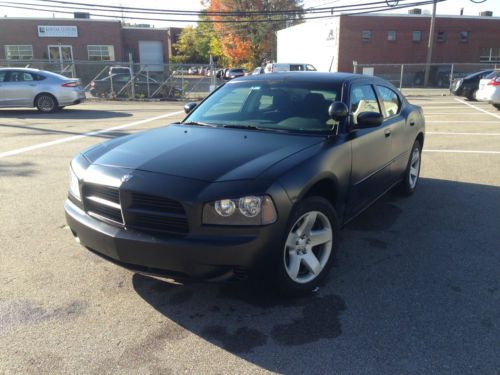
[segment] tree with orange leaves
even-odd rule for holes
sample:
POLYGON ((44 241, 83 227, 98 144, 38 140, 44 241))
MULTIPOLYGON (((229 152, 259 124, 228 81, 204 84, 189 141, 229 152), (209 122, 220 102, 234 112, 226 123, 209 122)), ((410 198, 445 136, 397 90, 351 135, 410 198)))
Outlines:
POLYGON ((247 64, 252 68, 261 65, 265 59, 275 59, 276 31, 284 28, 292 24, 300 22, 302 8, 298 0, 211 0, 207 10, 208 16, 214 23, 214 31, 221 44, 223 53, 227 59, 233 66, 247 64), (291 17, 271 13, 277 11, 298 11, 291 17), (231 12, 231 16, 218 14, 216 12, 231 12), (236 21, 234 22, 217 22, 219 21, 236 21))

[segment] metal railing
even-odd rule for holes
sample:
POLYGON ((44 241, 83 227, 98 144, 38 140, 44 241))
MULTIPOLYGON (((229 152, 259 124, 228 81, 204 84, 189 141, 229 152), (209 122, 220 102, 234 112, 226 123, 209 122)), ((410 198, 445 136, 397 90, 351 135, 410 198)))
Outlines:
POLYGON ((24 67, 45 70, 64 75, 71 78, 79 78, 87 93, 87 98, 104 99, 148 99, 167 100, 200 99, 209 94, 212 89, 222 83, 221 79, 215 78, 216 66, 212 64, 157 64, 151 65, 127 62, 105 61, 67 61, 61 66, 60 61, 38 60, 0 60, 0 67, 24 67))
POLYGON ((449 89, 455 79, 463 78, 471 73, 483 70, 489 70, 500 69, 500 64, 490 63, 437 63, 431 65, 428 85, 424 87, 425 70, 426 64, 353 64, 353 72, 359 74, 376 75, 389 81, 401 89, 406 88, 436 88, 449 89))

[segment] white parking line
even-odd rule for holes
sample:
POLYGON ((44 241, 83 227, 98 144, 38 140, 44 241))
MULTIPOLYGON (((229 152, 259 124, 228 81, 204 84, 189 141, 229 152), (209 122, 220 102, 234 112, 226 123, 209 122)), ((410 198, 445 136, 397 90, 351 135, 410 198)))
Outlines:
POLYGON ((105 129, 84 133, 77 135, 63 138, 52 141, 37 144, 13 150, 0 153, 0 159, 3 158, 31 151, 56 145, 76 140, 83 138, 92 136, 117 130, 131 127, 147 123, 169 117, 183 113, 185 111, 178 111, 138 121, 105 129))
POLYGON ((472 125, 478 123, 480 123, 499 124, 499 121, 489 120, 443 120, 426 120, 426 123, 447 123, 451 124, 462 123, 470 124, 472 125))
POLYGON ((432 153, 458 153, 477 154, 499 154, 500 156, 500 151, 490 151, 470 150, 445 150, 447 149, 440 150, 424 149, 423 152, 432 153))
POLYGON ((478 111, 482 112, 498 119, 500 119, 500 115, 493 113, 492 113, 488 111, 471 104, 459 99, 455 99, 455 100, 472 108, 478 111))
POLYGON ((474 112, 430 112, 424 110, 424 114, 426 117, 431 116, 448 116, 452 115, 471 116, 477 116, 478 114, 474 112))
POLYGON ((500 133, 484 133, 464 132, 438 132, 426 131, 426 136, 427 134, 436 135, 457 135, 484 136, 500 136, 500 133))
POLYGON ((424 112, 428 110, 435 109, 452 109, 457 110, 455 109, 469 110, 468 108, 464 108, 464 107, 457 103, 449 103, 454 105, 450 106, 425 106, 427 105, 422 106, 424 110, 424 112))

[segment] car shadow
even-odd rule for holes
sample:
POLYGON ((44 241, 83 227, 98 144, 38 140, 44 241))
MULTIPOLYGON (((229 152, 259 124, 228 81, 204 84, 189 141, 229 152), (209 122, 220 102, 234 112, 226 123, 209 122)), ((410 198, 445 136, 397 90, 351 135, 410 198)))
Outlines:
MULTIPOLYGON (((0 162, 0 179, 7 177, 30 177, 36 174, 36 167, 34 163, 30 162, 0 162)), ((0 192, 1 194, 1 189, 0 192)))
POLYGON ((17 119, 55 119, 59 120, 63 119, 72 120, 70 119, 81 120, 104 119, 129 117, 134 116, 130 113, 117 111, 100 110, 96 110, 81 108, 65 108, 65 109, 51 113, 42 113, 34 109, 0 109, 0 117, 6 119, 10 118, 17 119))
POLYGON ((76 131, 61 130, 57 129, 49 128, 44 127, 44 128, 35 127, 36 124, 32 124, 29 126, 22 125, 2 124, 0 122, 0 128, 15 129, 26 130, 29 132, 10 133, 9 137, 29 136, 34 134, 39 135, 51 135, 55 134, 72 135, 78 135, 85 134, 89 137, 106 138, 113 138, 130 134, 130 132, 118 130, 119 131, 100 132, 96 134, 92 134, 93 131, 100 131, 100 129, 90 130, 84 133, 76 131))
POLYGON ((319 290, 306 297, 295 299, 283 298, 266 285, 250 284, 194 284, 178 285, 139 274, 133 274, 132 284, 139 296, 165 317, 164 327, 178 326, 227 351, 266 370, 289 374, 425 372, 430 369, 452 373, 468 372, 471 368, 480 373, 492 373, 499 365, 496 351, 500 332, 500 281, 497 273, 500 268, 499 233, 500 187, 422 178, 415 194, 406 200, 389 193, 341 231, 341 244, 335 265, 327 280, 319 290))

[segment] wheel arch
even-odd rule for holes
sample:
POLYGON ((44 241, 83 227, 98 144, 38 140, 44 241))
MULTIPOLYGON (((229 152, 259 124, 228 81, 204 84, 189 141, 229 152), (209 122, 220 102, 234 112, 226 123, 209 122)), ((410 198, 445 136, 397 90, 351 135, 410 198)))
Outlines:
POLYGON ((329 201, 334 208, 336 208, 338 203, 338 182, 335 176, 323 176, 309 185, 300 195, 298 201, 300 201, 308 197, 315 196, 320 196, 324 198, 329 201))
POLYGON ((420 143, 420 144, 423 149, 424 143, 424 139, 425 137, 423 132, 419 132, 416 138, 420 143))
POLYGON ((60 105, 59 104, 57 97, 53 94, 49 92, 45 91, 38 93, 34 98, 33 103, 33 107, 36 107, 36 105, 38 98, 42 95, 48 95, 52 97, 55 101, 56 105, 56 107, 60 105))

